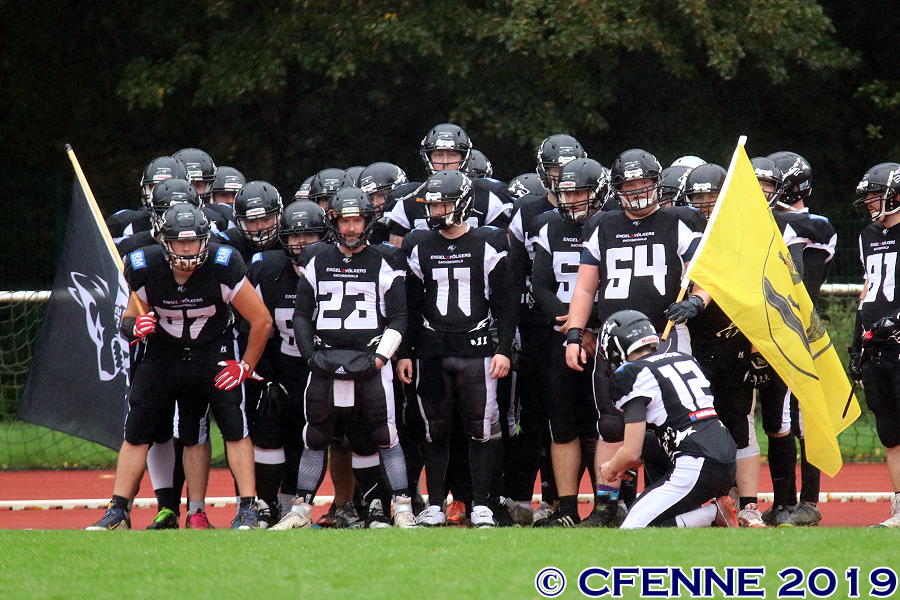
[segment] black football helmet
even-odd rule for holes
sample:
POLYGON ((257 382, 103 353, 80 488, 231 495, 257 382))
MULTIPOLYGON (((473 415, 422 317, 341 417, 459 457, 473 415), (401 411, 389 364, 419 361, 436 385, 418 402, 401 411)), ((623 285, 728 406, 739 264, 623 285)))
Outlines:
POLYGON ((207 257, 210 234, 210 223, 204 213, 197 207, 190 204, 178 203, 165 210, 160 219, 160 225, 156 237, 162 247, 164 256, 171 266, 186 271, 192 271, 202 266, 207 257), (189 255, 180 255, 174 252, 172 244, 175 241, 192 241, 201 240, 199 252, 189 255))
POLYGON ((617 157, 610 170, 610 184, 613 191, 618 197, 624 210, 640 211, 651 207, 659 201, 658 189, 660 184, 662 170, 659 162, 654 155, 642 149, 631 149, 624 152, 617 157), (622 190, 622 186, 626 181, 648 179, 652 182, 644 188, 628 191, 622 190))
POLYGON ((296 263, 300 253, 307 244, 290 244, 288 238, 291 234, 306 233, 318 234, 320 239, 324 238, 326 231, 325 211, 313 201, 301 200, 289 204, 283 211, 280 218, 279 237, 282 247, 289 258, 296 263))
POLYGON ((659 338, 655 329, 647 316, 639 311, 631 310, 622 310, 611 315, 603 324, 600 335, 600 347, 611 367, 615 369, 627 360, 628 355, 644 347, 649 346, 656 350, 659 346, 659 338))
POLYGON ((686 203, 684 195, 687 176, 690 172, 692 167, 682 165, 680 166, 671 166, 664 169, 661 174, 661 178, 659 190, 659 206, 682 206, 686 203))
POLYGON ((442 123, 431 128, 420 143, 420 156, 424 162, 428 173, 432 174, 438 171, 431 159, 431 154, 436 150, 448 150, 457 152, 462 155, 460 163, 457 168, 463 171, 467 168, 472 148, 472 143, 468 135, 461 126, 451 123, 442 123))
POLYGON ((476 149, 472 149, 470 155, 468 163, 465 172, 472 179, 478 179, 493 176, 493 169, 490 160, 480 151, 476 149))
POLYGON ((468 217, 472 207, 472 182, 464 172, 452 170, 434 172, 426 181, 424 185, 419 191, 417 201, 425 204, 426 221, 429 228, 433 230, 440 230, 464 223, 468 217), (454 209, 449 213, 442 215, 433 215, 432 211, 436 204, 454 202, 454 209))
POLYGON ((542 184, 548 190, 555 192, 557 177, 551 177, 547 170, 551 168, 560 168, 573 160, 581 158, 587 158, 587 154, 579 142, 574 137, 564 134, 554 134, 544 139, 540 145, 537 155, 537 164, 536 171, 542 184))
POLYGON ((685 187, 685 195, 688 205, 699 210, 708 216, 715 205, 718 195, 722 188, 726 177, 727 171, 719 165, 712 163, 708 163, 694 168, 687 175, 685 187), (714 199, 704 194, 716 194, 714 199))
POLYGON ((535 171, 528 173, 523 173, 513 178, 509 183, 507 188, 510 194, 514 198, 520 198, 528 194, 544 194, 546 190, 539 176, 535 171))
POLYGON ((588 158, 580 158, 567 163, 562 169, 558 178, 557 190, 558 200, 557 208, 563 218, 571 222, 582 222, 589 216, 598 210, 605 201, 608 189, 608 170, 596 161, 588 158), (573 200, 570 195, 574 192, 578 192, 586 190, 590 193, 583 199, 573 200))
POLYGON ((670 167, 679 167, 683 166, 691 169, 707 163, 704 159, 694 155, 684 155, 674 160, 670 167))
POLYGON ((366 243, 376 220, 376 211, 367 194, 361 189, 354 187, 344 187, 336 192, 329 205, 326 215, 326 222, 333 238, 337 243, 347 248, 352 249, 366 243), (362 216, 365 220, 365 228, 361 235, 355 240, 349 240, 339 232, 337 220, 343 217, 353 217, 362 216))
POLYGON ((169 179, 156 184, 153 188, 149 202, 151 226, 154 233, 159 231, 164 213, 174 204, 187 203, 199 208, 201 204, 199 197, 192 185, 183 179, 169 179))
POLYGON ((216 176, 217 168, 213 160, 207 152, 196 148, 184 148, 173 154, 173 158, 180 160, 186 167, 188 181, 198 186, 202 183, 206 184, 205 191, 197 190, 201 200, 204 204, 209 203, 211 196, 211 188, 216 176))
POLYGON ((326 210, 336 192, 349 184, 347 179, 345 170, 336 168, 328 168, 320 171, 314 176, 310 184, 308 199, 317 203, 326 210))
POLYGON ((358 187, 358 181, 360 173, 366 168, 363 166, 352 166, 345 169, 345 180, 349 186, 353 186, 358 187))
POLYGON ((187 170, 182 162, 169 156, 162 156, 154 159, 148 164, 144 171, 140 182, 142 193, 142 203, 146 208, 150 209, 150 200, 153 187, 160 182, 173 178, 187 180, 187 170))
POLYGON ((782 183, 782 173, 774 161, 766 157, 754 157, 751 161, 755 174, 761 185, 767 184, 762 190, 767 202, 771 205, 776 194, 782 183))
POLYGON ((244 175, 234 167, 226 166, 219 166, 211 190, 212 194, 231 194, 232 203, 235 196, 246 182, 244 175))
MULTIPOLYGON (((408 179, 406 174, 401 168, 394 164, 386 162, 376 162, 366 167, 360 174, 358 178, 358 187, 368 194, 375 205, 372 195, 381 192, 388 193, 398 186, 407 183, 408 179)), ((385 211, 386 199, 385 203, 377 204, 375 207, 379 216, 385 211)))
POLYGON ((811 168, 807 160, 798 154, 788 151, 779 151, 766 156, 774 162, 782 174, 782 181, 772 200, 772 204, 782 209, 791 209, 793 204, 800 201, 808 201, 812 191, 811 180, 811 168))
POLYGON ((309 192, 311 185, 312 180, 315 178, 315 174, 306 178, 301 184, 295 193, 293 198, 296 202, 296 200, 305 200, 309 198, 309 192))
POLYGON ((855 206, 864 212, 866 217, 871 220, 881 222, 886 216, 897 213, 900 209, 900 168, 898 163, 889 162, 879 164, 869 169, 856 187, 857 198, 854 202, 855 206), (870 210, 870 202, 873 206, 876 198, 879 202, 875 210, 870 210))
POLYGON ((282 199, 277 189, 270 183, 263 181, 252 181, 245 184, 237 194, 235 198, 234 211, 237 226, 241 234, 250 245, 260 250, 268 249, 278 237, 279 217, 282 211, 282 199), (251 229, 248 223, 269 216, 274 216, 273 223, 267 227, 258 228, 254 225, 251 229))

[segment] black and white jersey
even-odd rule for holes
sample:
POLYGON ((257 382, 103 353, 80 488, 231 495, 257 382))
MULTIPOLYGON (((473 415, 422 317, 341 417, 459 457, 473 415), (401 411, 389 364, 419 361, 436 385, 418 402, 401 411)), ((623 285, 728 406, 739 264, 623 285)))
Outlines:
MULTIPOLYGON (((406 303, 404 272, 393 267, 383 254, 370 247, 348 257, 343 255, 337 246, 322 244, 302 268, 297 288, 294 319, 304 319, 313 323, 317 345, 332 348, 360 350, 368 348, 374 350, 384 330, 390 328, 402 333, 406 330, 406 303)), ((304 358, 310 349, 303 347, 304 340, 297 340, 304 358)))
MULTIPOLYGON (((237 226, 237 224, 232 205, 221 203, 213 203, 203 208, 208 209, 217 213, 216 218, 216 224, 218 231, 226 231, 226 230, 237 226)), ((204 214, 209 214, 205 209, 204 214)))
POLYGON ((288 356, 299 357, 300 353, 295 338, 293 326, 293 319, 299 276, 286 254, 280 250, 260 252, 253 256, 247 271, 247 279, 256 289, 272 316, 277 334, 266 347, 266 354, 274 350, 288 356))
MULTIPOLYGON (((473 227, 478 227, 487 225, 504 228, 508 225, 511 205, 505 201, 498 194, 497 190, 493 189, 491 182, 483 179, 472 180, 472 208, 466 222, 473 227)), ((404 236, 411 230, 428 230, 424 203, 418 201, 418 192, 425 185, 421 183, 409 183, 396 189, 404 188, 405 195, 399 198, 390 213, 390 234, 404 236)))
POLYGON ((131 210, 129 209, 121 210, 109 216, 106 220, 106 225, 115 244, 119 244, 120 241, 139 232, 151 229, 150 214, 146 208, 143 207, 137 210, 131 210))
POLYGON ((582 224, 566 220, 556 209, 542 214, 535 219, 536 233, 529 241, 534 253, 534 259, 531 276, 531 292, 534 299, 536 311, 552 322, 554 317, 567 314, 576 283, 583 243, 582 236, 582 224))
POLYGON ((125 257, 135 250, 148 246, 157 244, 150 230, 143 230, 121 239, 116 245, 117 250, 120 256, 125 257))
MULTIPOLYGON (((864 228, 859 237, 860 258, 866 273, 866 288, 860 304, 861 325, 867 330, 871 329, 874 323, 883 317, 895 314, 900 310, 900 296, 897 285, 900 280, 900 270, 898 270, 898 250, 900 246, 900 226, 896 225, 886 229, 882 223, 873 222, 864 228)), ((899 346, 900 340, 894 340, 899 346)))
POLYGON ((505 232, 495 227, 470 227, 466 233, 456 239, 447 239, 437 231, 421 230, 413 231, 405 238, 403 246, 409 264, 408 299, 411 319, 410 337, 418 358, 434 358, 456 356, 487 356, 497 352, 509 356, 515 327, 516 295, 507 259, 508 251, 505 232), (497 345, 489 338, 493 320, 498 333, 497 345))
POLYGON ((826 217, 809 213, 806 208, 799 211, 775 211, 773 215, 801 275, 805 286, 814 303, 818 300, 820 289, 830 271, 836 247, 837 237, 834 227, 826 217))
POLYGON ((624 363, 613 374, 612 389, 613 399, 617 408, 625 413, 625 423, 646 421, 648 428, 655 432, 663 448, 673 461, 682 454, 703 457, 716 462, 727 463, 735 460, 736 447, 729 433, 716 415, 709 383, 696 360, 692 356, 679 352, 649 354, 631 362, 624 363), (632 402, 641 403, 635 406, 625 406, 632 402))
POLYGON ((520 295, 520 320, 522 325, 543 323, 547 315, 541 315, 534 311, 534 300, 531 294, 531 275, 534 258, 534 249, 530 241, 536 233, 535 221, 541 214, 556 209, 549 201, 546 192, 542 194, 527 194, 514 201, 509 228, 510 261, 514 280, 520 295))
POLYGON ((599 270, 599 292, 596 315, 601 323, 618 310, 632 309, 642 311, 659 331, 663 330, 667 321, 664 312, 677 296, 686 265, 691 259, 699 243, 705 224, 702 215, 661 208, 641 220, 631 220, 624 211, 599 212, 585 223, 585 232, 592 231, 586 238, 580 263, 597 266, 599 270))
POLYGON ((197 347, 218 340, 232 324, 232 315, 229 305, 244 283, 245 264, 238 253, 231 247, 210 243, 208 249, 208 257, 201 267, 194 271, 183 285, 175 281, 171 267, 164 257, 161 246, 155 245, 136 250, 127 255, 125 266, 125 276, 130 288, 159 319, 154 338, 179 347, 197 347))
MULTIPOLYGON (((249 264, 253 256, 260 251, 260 249, 248 243, 237 227, 233 227, 225 231, 219 231, 214 239, 219 243, 227 245, 235 249, 239 252, 245 263, 249 264)), ((283 249, 279 240, 275 240, 272 246, 265 250, 278 250, 283 249)))

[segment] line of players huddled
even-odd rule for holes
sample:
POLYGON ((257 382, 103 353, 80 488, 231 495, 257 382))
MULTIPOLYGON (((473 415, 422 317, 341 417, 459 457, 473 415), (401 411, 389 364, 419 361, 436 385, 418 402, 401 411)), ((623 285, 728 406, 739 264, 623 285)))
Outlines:
MULTIPOLYGON (((214 163, 207 153, 192 147, 150 162, 141 181, 143 207, 114 213, 108 220, 133 292, 120 327, 135 348, 129 405, 112 500, 93 530, 130 529, 130 506, 147 467, 160 505, 150 529, 178 528, 181 491, 187 483, 187 528, 210 528, 204 508, 210 457, 210 415, 220 428, 239 501, 232 528, 309 528, 313 500, 329 465, 335 502, 317 524, 343 528, 436 526, 467 521, 474 527, 504 526, 594 527, 817 525, 820 473, 805 460, 802 420, 795 399, 759 353, 698 285, 678 301, 679 286, 725 179, 726 169, 689 155, 665 168, 645 149, 626 150, 607 168, 589 157, 575 137, 558 133, 545 139, 538 148, 536 172, 519 175, 507 185, 492 178, 491 164, 459 126, 447 123, 431 128, 419 147, 429 177, 411 183, 402 169, 390 163, 322 171, 306 180, 286 207, 276 187, 214 163), (753 423, 757 401, 767 437, 775 503, 763 513, 757 504, 761 457, 753 423), (576 494, 585 470, 595 487, 594 509, 582 520, 576 494), (799 441, 802 485, 797 503, 795 439, 799 441), (532 511, 532 491, 539 472, 543 501, 532 511), (642 464, 646 486, 636 498, 636 467, 642 464), (427 501, 418 493, 424 469, 427 501)), ((868 275, 851 350, 850 373, 864 384, 896 490, 900 490, 900 317, 894 292, 900 211, 900 164, 884 162, 868 171, 858 187, 858 204, 873 221, 860 236, 860 255, 868 275)), ((827 218, 808 212, 812 171, 803 157, 785 151, 753 159, 756 175, 814 303, 835 255, 836 235, 827 218)), ((887 526, 900 526, 900 503, 896 496, 887 526)))

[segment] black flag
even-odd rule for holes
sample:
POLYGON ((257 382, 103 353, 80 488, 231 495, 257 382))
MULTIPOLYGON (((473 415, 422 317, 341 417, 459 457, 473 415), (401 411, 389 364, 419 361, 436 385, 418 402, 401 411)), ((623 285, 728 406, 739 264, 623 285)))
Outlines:
POLYGON ((119 332, 118 325, 128 300, 127 286, 100 228, 106 226, 96 220, 81 185, 75 180, 62 255, 55 274, 53 289, 39 333, 29 373, 17 414, 20 419, 70 434, 116 449, 121 446, 129 385, 129 343, 119 332))

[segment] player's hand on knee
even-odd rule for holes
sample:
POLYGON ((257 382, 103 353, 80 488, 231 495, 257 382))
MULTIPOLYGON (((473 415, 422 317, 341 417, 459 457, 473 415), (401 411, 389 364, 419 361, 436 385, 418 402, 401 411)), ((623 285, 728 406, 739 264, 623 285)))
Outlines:
POLYGON ((399 379, 403 383, 408 384, 412 384, 413 368, 412 359, 403 358, 397 361, 396 371, 399 379))
POLYGON ((154 313, 152 311, 148 313, 135 316, 135 323, 133 329, 133 333, 134 337, 140 340, 155 332, 156 326, 158 321, 154 313))
POLYGON ((233 389, 249 378, 263 382, 263 378, 254 372, 245 361, 227 360, 218 363, 218 366, 224 367, 216 376, 214 380, 214 385, 216 389, 227 391, 233 389))
POLYGON ((501 354, 495 354, 490 361, 489 370, 491 378, 496 379, 504 377, 509 373, 510 367, 510 358, 501 354))

